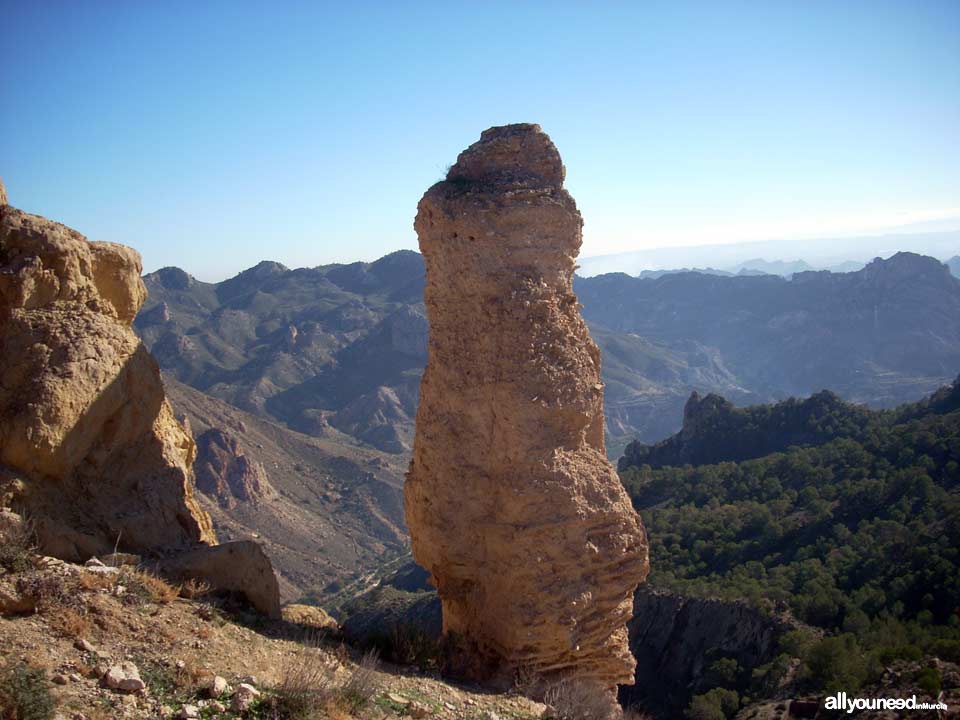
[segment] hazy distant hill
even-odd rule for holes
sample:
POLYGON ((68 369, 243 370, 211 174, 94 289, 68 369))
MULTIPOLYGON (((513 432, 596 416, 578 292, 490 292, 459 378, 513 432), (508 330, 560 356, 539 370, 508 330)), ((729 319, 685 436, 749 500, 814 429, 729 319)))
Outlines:
POLYGON ((697 267, 721 268, 736 273, 741 265, 757 258, 788 259, 801 258, 813 268, 840 271, 856 270, 860 267, 847 265, 847 261, 860 261, 877 256, 888 257, 901 250, 936 257, 950 257, 957 254, 960 247, 960 229, 955 218, 941 222, 937 221, 893 228, 890 232, 878 235, 787 240, 781 239, 775 240, 689 246, 658 247, 601 256, 579 257, 580 274, 586 278, 615 271, 637 276, 643 269, 697 267))
MULTIPOLYGON (((688 271, 644 279, 615 274, 575 280, 587 321, 603 355, 608 435, 614 456, 635 436, 649 442, 665 437, 680 427, 683 406, 691 390, 720 393, 741 406, 830 388, 846 399, 883 407, 918 398, 953 378, 960 367, 960 284, 939 261, 903 252, 853 273, 801 272, 789 280, 773 275, 727 277, 688 271)), ((267 261, 219 284, 202 283, 173 267, 145 276, 150 296, 135 325, 163 368, 182 382, 233 405, 313 436, 349 438, 394 454, 409 450, 421 371, 426 358, 427 324, 422 305, 423 265, 419 254, 402 250, 376 262, 292 270, 267 261)))
MULTIPOLYGON (((585 317, 593 329, 602 327, 618 336, 633 335, 697 367, 723 367, 725 380, 741 390, 739 397, 722 392, 739 404, 750 397, 767 400, 831 389, 846 399, 881 407, 916 399, 951 380, 960 368, 960 284, 938 260, 908 253, 900 253, 886 260, 875 260, 860 271, 850 273, 802 272, 787 280, 778 276, 720 277, 695 273, 667 275, 652 281, 615 273, 576 281, 575 288, 583 304, 585 317)), ((625 426, 640 426, 630 420, 630 398, 616 394, 610 399, 619 406, 621 421, 625 426)), ((678 402, 671 418, 678 428, 682 401, 678 402)), ((708 386, 691 384, 690 389, 709 390, 708 386)))
POLYGON ((952 274, 956 277, 960 277, 960 256, 955 256, 946 261, 946 263, 950 270, 952 274))

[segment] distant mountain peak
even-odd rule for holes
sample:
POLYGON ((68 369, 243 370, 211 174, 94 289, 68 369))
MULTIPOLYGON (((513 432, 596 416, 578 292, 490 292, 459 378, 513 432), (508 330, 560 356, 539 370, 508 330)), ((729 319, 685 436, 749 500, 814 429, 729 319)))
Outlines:
POLYGON ((189 288, 196 282, 195 278, 185 271, 175 266, 167 266, 147 275, 146 278, 156 278, 160 285, 167 289, 175 289, 184 290, 189 288))
POLYGON ((252 267, 239 273, 237 277, 241 276, 248 277, 265 277, 289 272, 289 268, 281 263, 267 260, 263 260, 252 267))

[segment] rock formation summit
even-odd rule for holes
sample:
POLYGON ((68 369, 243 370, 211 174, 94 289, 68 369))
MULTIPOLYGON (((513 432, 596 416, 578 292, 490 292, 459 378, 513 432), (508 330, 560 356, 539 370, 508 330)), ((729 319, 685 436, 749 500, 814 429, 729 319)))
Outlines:
POLYGON ((194 499, 190 470, 196 452, 193 440, 175 418, 167 402, 156 363, 131 329, 131 323, 146 296, 138 252, 122 245, 89 241, 69 227, 20 211, 4 202, 0 207, 0 506, 11 506, 30 517, 44 553, 78 561, 113 549, 118 540, 122 547, 134 551, 172 550, 216 541, 210 519, 194 499))
POLYGON ((628 648, 625 624, 631 618, 633 593, 648 571, 648 549, 644 529, 605 453, 599 353, 581 317, 572 282, 583 222, 572 197, 562 186, 565 171, 557 149, 536 124, 490 128, 460 156, 444 180, 430 188, 419 203, 415 226, 426 265, 425 301, 429 323, 429 358, 422 380, 413 456, 405 488, 405 508, 416 560, 431 573, 442 602, 444 631, 452 647, 451 672, 496 685, 510 683, 517 672, 532 673, 544 683, 572 677, 612 696, 616 685, 633 683, 634 661, 628 648))

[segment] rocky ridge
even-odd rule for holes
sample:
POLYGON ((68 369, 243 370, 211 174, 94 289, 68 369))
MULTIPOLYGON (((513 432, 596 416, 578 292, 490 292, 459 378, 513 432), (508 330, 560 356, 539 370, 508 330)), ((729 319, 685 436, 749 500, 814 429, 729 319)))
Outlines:
POLYGON ((641 524, 605 454, 599 352, 580 316, 572 285, 574 259, 580 247, 582 221, 571 196, 562 187, 565 171, 553 142, 535 125, 514 125, 486 130, 479 141, 463 152, 444 180, 428 190, 419 204, 415 225, 426 264, 425 300, 430 327, 429 359, 421 383, 413 456, 405 488, 406 513, 415 559, 430 572, 443 604, 443 629, 452 646, 449 671, 485 682, 508 685, 520 669, 546 679, 573 677, 609 695, 612 713, 616 683, 632 683, 634 662, 628 650, 625 625, 632 612, 632 593, 648 571, 646 539, 641 524))

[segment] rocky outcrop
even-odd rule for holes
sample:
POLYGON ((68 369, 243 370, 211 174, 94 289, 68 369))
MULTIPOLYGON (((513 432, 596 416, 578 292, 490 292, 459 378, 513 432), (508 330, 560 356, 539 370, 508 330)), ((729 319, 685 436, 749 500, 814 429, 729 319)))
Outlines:
POLYGON ((237 541, 210 547, 202 546, 165 560, 161 566, 165 573, 182 578, 196 578, 205 580, 218 590, 232 591, 242 594, 253 607, 268 617, 278 619, 282 616, 279 595, 279 585, 270 561, 259 544, 251 541, 237 541))
POLYGON ((196 438, 198 450, 197 459, 194 467, 197 489, 209 496, 215 498, 222 507, 233 508, 240 502, 258 503, 274 494, 262 464, 253 460, 246 455, 235 437, 214 427, 196 438))
POLYGON ((784 619, 766 614, 742 601, 732 601, 710 598, 685 597, 674 593, 641 588, 635 596, 635 615, 629 624, 630 648, 637 660, 636 685, 621 690, 621 700, 626 707, 636 703, 670 717, 680 715, 692 696, 719 684, 713 668, 718 661, 725 661, 733 668, 732 677, 726 678, 726 685, 749 685, 752 670, 771 661, 778 651, 780 637, 796 626, 784 619))
POLYGON ((196 446, 175 418, 165 398, 157 365, 129 326, 145 298, 139 254, 129 248, 112 243, 90 242, 70 228, 6 205, 0 207, 0 497, 31 518, 43 552, 67 559, 82 559, 111 550, 116 543, 135 551, 177 548, 215 540, 210 520, 194 499, 190 474, 196 446))
POLYGON ((403 430, 410 422, 410 418, 405 411, 401 400, 392 388, 381 386, 371 393, 361 396, 345 406, 334 415, 331 424, 346 433, 354 436, 386 452, 396 453, 409 452, 411 438, 403 430))
POLYGON ((492 128, 461 155, 444 180, 428 190, 419 205, 415 226, 426 263, 426 305, 430 328, 429 358, 422 381, 413 457, 405 489, 406 515, 416 560, 431 573, 443 605, 443 629, 452 646, 451 672, 494 684, 508 684, 519 669, 548 680, 571 675, 612 695, 617 683, 632 683, 634 662, 629 652, 625 625, 631 616, 633 591, 648 573, 648 553, 644 530, 605 454, 599 351, 587 333, 571 283, 580 243, 582 221, 572 197, 562 188, 564 169, 555 145, 535 124, 492 128))

